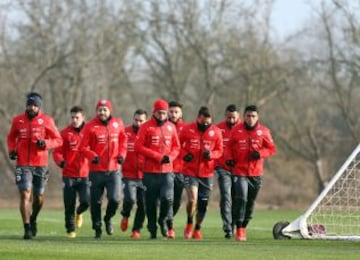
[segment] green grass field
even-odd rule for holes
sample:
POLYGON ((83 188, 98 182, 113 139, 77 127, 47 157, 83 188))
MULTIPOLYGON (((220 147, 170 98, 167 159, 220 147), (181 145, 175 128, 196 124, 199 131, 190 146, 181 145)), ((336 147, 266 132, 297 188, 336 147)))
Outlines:
POLYGON ((210 211, 202 227, 203 241, 186 240, 182 238, 183 227, 185 222, 185 216, 181 214, 175 217, 175 226, 177 234, 176 240, 150 240, 148 232, 144 229, 142 233, 142 239, 134 241, 130 237, 130 231, 122 233, 119 227, 120 218, 119 214, 112 220, 116 231, 111 237, 104 234, 101 240, 95 240, 91 229, 89 212, 85 213, 85 222, 83 227, 77 231, 77 238, 69 239, 65 235, 62 211, 55 211, 44 209, 39 217, 38 224, 39 232, 35 239, 28 241, 22 239, 23 231, 19 212, 15 210, 7 210, 1 209, 0 214, 0 259, 173 259, 297 259, 360 259, 360 243, 347 241, 318 241, 296 240, 273 240, 272 235, 272 228, 275 222, 282 220, 293 221, 301 212, 289 211, 256 211, 253 220, 248 228, 248 240, 241 243, 223 238, 219 213, 214 210, 210 211))

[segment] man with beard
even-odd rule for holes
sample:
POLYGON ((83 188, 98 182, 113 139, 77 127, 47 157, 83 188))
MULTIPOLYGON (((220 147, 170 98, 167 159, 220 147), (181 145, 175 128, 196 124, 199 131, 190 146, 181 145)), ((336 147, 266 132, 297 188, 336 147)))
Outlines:
POLYGON ((276 148, 269 129, 259 123, 258 106, 252 105, 245 106, 243 122, 239 124, 232 129, 225 153, 225 162, 231 169, 233 176, 233 188, 234 192, 233 201, 233 222, 236 226, 235 240, 239 241, 247 241, 246 228, 252 217, 256 198, 261 187, 262 181, 264 159, 269 157, 275 154, 276 148))
MULTIPOLYGON (((184 178, 182 172, 182 163, 183 165, 182 158, 178 157, 174 160, 173 165, 173 170, 175 175, 174 184, 174 192, 173 213, 174 218, 181 206, 181 202, 184 185, 184 178)), ((173 123, 176 127, 177 132, 178 136, 180 132, 181 131, 185 124, 185 123, 182 118, 182 104, 176 101, 173 101, 169 102, 169 121, 173 123)))
POLYGON ((137 206, 132 231, 131 238, 136 239, 141 238, 140 231, 142 228, 145 217, 144 198, 144 187, 142 182, 143 176, 143 156, 134 151, 134 145, 140 126, 146 122, 147 118, 147 112, 142 109, 137 109, 134 114, 132 124, 125 127, 125 132, 127 136, 127 155, 122 167, 123 183, 123 192, 124 196, 122 209, 121 211, 122 219, 119 226, 124 233, 128 227, 128 221, 132 208, 136 202, 137 206))
POLYGON ((153 117, 141 126, 135 144, 135 151, 144 156, 144 162, 143 173, 144 171, 143 183, 146 188, 145 195, 145 205, 148 222, 148 229, 152 240, 157 238, 157 221, 160 227, 162 236, 171 239, 175 238, 175 233, 173 227, 173 199, 174 185, 173 162, 179 153, 180 146, 175 126, 167 120, 169 107, 168 102, 162 99, 157 99, 153 105, 153 117), (157 216, 157 205, 160 204, 159 216, 157 216))
POLYGON ((86 124, 82 133, 82 139, 80 145, 80 150, 90 162, 89 169, 90 167, 89 178, 91 183, 90 188, 90 210, 92 222, 92 227, 95 232, 95 238, 101 238, 102 232, 101 206, 103 195, 106 189, 107 200, 108 201, 104 218, 103 218, 107 235, 112 235, 114 230, 110 219, 115 215, 119 205, 120 200, 121 180, 121 174, 120 167, 123 163, 126 155, 127 143, 127 138, 124 129, 124 125, 121 119, 112 116, 113 106, 109 100, 102 99, 97 102, 96 107, 96 116, 86 124))
MULTIPOLYGON (((225 234, 225 238, 231 238, 233 234, 232 211, 232 179, 231 168, 225 162, 224 156, 216 161, 216 165, 215 170, 218 178, 218 182, 220 194, 220 208, 221 216, 223 224, 223 230, 225 234)), ((231 130, 236 125, 242 121, 239 118, 239 113, 237 107, 233 104, 231 104, 226 107, 225 112, 225 120, 217 124, 221 131, 223 139, 223 147, 224 152, 228 144, 231 130)))
POLYGON ((202 240, 202 235, 200 231, 201 226, 206 214, 209 200, 213 185, 213 174, 215 165, 215 161, 221 157, 223 153, 222 135, 220 129, 216 126, 212 124, 212 117, 208 107, 201 107, 195 121, 185 126, 180 133, 179 137, 181 146, 181 157, 184 160, 183 169, 185 189, 187 194, 187 223, 184 232, 184 238, 187 239, 193 238, 197 240, 202 240), (195 227, 193 227, 193 218, 196 214, 195 227))
POLYGON ((24 239, 31 239, 37 235, 37 217, 43 205, 44 199, 44 193, 49 174, 48 171, 48 160, 49 150, 62 145, 62 138, 53 120, 50 116, 46 115, 41 112, 42 102, 42 98, 38 93, 32 92, 27 95, 26 104, 26 109, 25 113, 18 115, 13 118, 10 131, 7 137, 7 143, 10 160, 16 160, 15 178, 17 186, 20 193, 20 212, 22 217, 24 228, 24 239), (32 201, 32 210, 30 207, 32 201))

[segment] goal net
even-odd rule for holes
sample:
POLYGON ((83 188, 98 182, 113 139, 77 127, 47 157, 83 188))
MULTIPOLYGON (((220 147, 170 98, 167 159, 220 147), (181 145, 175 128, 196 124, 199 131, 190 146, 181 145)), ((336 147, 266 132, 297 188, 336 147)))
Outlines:
POLYGON ((279 222, 274 225, 273 232, 274 239, 291 238, 318 239, 358 240, 360 240, 360 144, 359 144, 331 180, 326 187, 304 214, 291 223, 287 222, 279 222))

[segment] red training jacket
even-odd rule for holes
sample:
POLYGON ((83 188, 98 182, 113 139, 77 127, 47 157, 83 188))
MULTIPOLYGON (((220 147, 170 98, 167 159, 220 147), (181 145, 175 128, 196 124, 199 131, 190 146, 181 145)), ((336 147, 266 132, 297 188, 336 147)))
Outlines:
POLYGON ((48 150, 62 145, 62 138, 52 118, 40 111, 38 115, 32 119, 28 119, 26 112, 13 118, 11 128, 7 138, 8 152, 15 151, 17 152, 18 158, 16 164, 18 166, 31 166, 35 167, 40 166, 48 166, 48 150), (44 149, 37 147, 36 142, 39 140, 44 140, 46 144, 44 149))
POLYGON ((252 177, 259 176, 263 175, 263 168, 264 158, 270 157, 276 153, 276 149, 269 129, 258 123, 256 127, 251 130, 247 130, 242 122, 232 129, 229 144, 225 153, 225 160, 235 160, 236 163, 232 170, 233 175, 242 176, 248 176, 252 177), (257 150, 260 154, 260 159, 258 160, 251 158, 251 153, 257 150))
POLYGON ((62 170, 63 177, 80 178, 87 177, 89 172, 89 168, 88 161, 83 154, 79 152, 79 147, 81 139, 80 134, 81 132, 75 130, 73 126, 69 125, 60 132, 63 140, 63 144, 55 149, 53 153, 53 159, 58 166, 62 161, 66 162, 65 166, 62 170))
POLYGON ((173 172, 173 162, 178 155, 180 150, 180 145, 175 126, 171 122, 167 121, 161 126, 158 125, 153 116, 152 118, 140 126, 140 127, 135 144, 135 150, 144 156, 144 163, 143 172, 148 173, 164 173, 173 172), (161 164, 162 157, 166 155, 170 157, 170 163, 161 164))
MULTIPOLYGON (((179 156, 174 160, 173 165, 173 169, 174 173, 182 173, 183 161, 181 157, 179 156)), ((180 132, 185 125, 185 122, 181 119, 180 119, 175 123, 177 124, 173 123, 176 127, 177 133, 179 137, 180 133, 180 132)))
POLYGON ((86 124, 81 134, 83 136, 80 145, 79 150, 84 153, 85 157, 89 160, 90 171, 98 171, 102 172, 115 171, 119 169, 118 159, 121 155, 125 160, 127 145, 127 138, 124 129, 124 125, 121 119, 113 117, 105 124, 96 116, 96 117, 86 124), (92 161, 97 155, 101 161, 97 164, 93 164, 92 161))
POLYGON ((143 177, 143 171, 142 173, 143 163, 144 160, 143 156, 137 153, 134 148, 137 134, 134 130, 132 125, 130 125, 125 128, 125 132, 127 136, 127 155, 125 160, 122 166, 122 175, 124 178, 135 179, 142 179, 143 177))
MULTIPOLYGON (((240 118, 237 123, 231 128, 230 129, 225 120, 217 124, 217 126, 221 131, 223 139, 223 150, 225 151, 228 145, 230 137, 231 130, 237 125, 242 122, 241 121, 240 118)), ((217 160, 216 161, 216 166, 218 166, 226 170, 230 171, 231 169, 230 167, 226 165, 224 157, 224 153, 223 156, 217 160)))
POLYGON ((188 162, 183 161, 183 174, 188 176, 192 176, 204 178, 209 178, 213 176, 215 164, 215 160, 219 158, 223 155, 222 135, 220 130, 216 125, 212 125, 204 132, 200 132, 197 127, 197 122, 193 122, 185 126, 180 133, 181 153, 181 158, 183 158, 186 154, 190 153, 193 157, 192 161, 188 162), (206 150, 210 151, 210 160, 204 159, 204 151, 206 150))

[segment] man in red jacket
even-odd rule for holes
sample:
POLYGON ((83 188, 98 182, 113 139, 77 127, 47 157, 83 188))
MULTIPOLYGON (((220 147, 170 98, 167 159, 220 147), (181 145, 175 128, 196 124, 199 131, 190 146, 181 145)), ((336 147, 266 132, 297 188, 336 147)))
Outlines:
POLYGON ((142 228, 145 217, 144 198, 144 187, 142 182, 143 174, 142 170, 143 164, 143 157, 134 151, 134 145, 138 131, 141 125, 147 121, 147 112, 142 109, 137 109, 134 114, 132 125, 125 127, 125 132, 127 136, 127 155, 122 167, 123 194, 124 194, 122 210, 121 211, 122 218, 120 228, 124 233, 128 227, 128 219, 130 216, 131 210, 136 202, 137 205, 131 237, 138 240, 141 236, 140 231, 142 228))
POLYGON ((275 154, 276 149, 269 129, 259 123, 258 108, 254 105, 250 105, 245 107, 244 116, 244 122, 235 126, 231 132, 227 148, 225 152, 226 163, 231 169, 233 176, 234 200, 233 198, 234 217, 233 221, 236 226, 236 230, 235 239, 239 241, 246 241, 246 228, 252 217, 255 201, 262 183, 263 167, 264 159, 269 157, 275 154))
POLYGON ((65 211, 65 226, 68 238, 75 238, 76 236, 75 227, 80 228, 83 222, 83 218, 82 213, 88 209, 89 205, 89 186, 88 175, 89 171, 88 160, 79 151, 80 139, 80 134, 85 124, 85 118, 83 109, 79 106, 75 106, 70 109, 71 119, 71 123, 60 132, 63 140, 63 145, 55 149, 53 153, 53 157, 56 164, 62 169, 63 191, 63 199, 65 211), (79 200, 79 205, 76 209, 76 200, 78 194, 79 200))
POLYGON ((7 138, 7 143, 10 160, 16 160, 16 168, 15 172, 16 182, 20 195, 20 210, 24 226, 24 239, 31 239, 37 235, 37 217, 43 205, 45 187, 49 176, 48 169, 48 155, 49 149, 56 148, 62 144, 62 138, 53 120, 50 116, 41 113, 42 99, 38 93, 32 92, 27 95, 26 105, 26 109, 25 113, 18 115, 13 118, 11 128, 7 138), (32 200, 32 211, 29 209, 32 200))
POLYGON ((196 121, 185 126, 180 133, 181 153, 180 157, 184 159, 183 170, 185 187, 188 199, 187 208, 187 224, 184 231, 184 238, 189 239, 192 237, 197 240, 201 240, 202 236, 200 230, 202 222, 206 214, 208 202, 213 185, 213 173, 215 165, 215 160, 220 158, 223 154, 222 137, 220 129, 212 124, 212 117, 207 107, 201 107, 197 116, 196 121), (193 217, 196 211, 196 224, 193 231, 193 217))
MULTIPOLYGON (((225 233, 225 238, 231 238, 233 234, 232 209, 232 196, 233 192, 232 185, 232 179, 231 168, 225 164, 225 160, 223 155, 221 158, 216 161, 216 167, 215 169, 217 174, 220 194, 220 208, 221 216, 223 224, 223 230, 225 233)), ((221 129, 223 140, 223 146, 224 152, 228 144, 231 131, 235 126, 242 121, 239 118, 239 113, 237 107, 233 104, 231 104, 226 107, 225 112, 225 120, 224 120, 216 125, 221 129)))
POLYGON ((98 100, 96 107, 96 115, 91 121, 86 124, 82 133, 82 139, 80 145, 80 150, 90 162, 90 170, 89 174, 90 186, 90 202, 91 208, 92 227, 95 231, 95 238, 101 238, 102 232, 101 210, 102 198, 105 188, 108 202, 105 215, 103 219, 105 224, 105 228, 108 235, 113 235, 113 227, 111 223, 111 219, 116 213, 120 200, 121 178, 120 166, 125 159, 127 146, 127 138, 124 129, 124 125, 122 120, 112 116, 112 105, 110 100, 98 100))
MULTIPOLYGON (((173 212, 173 216, 175 217, 181 205, 182 193, 183 193, 184 185, 184 178, 182 172, 182 163, 183 165, 182 158, 181 159, 179 155, 174 161, 173 164, 173 170, 175 175, 174 184, 174 191, 173 212)), ((172 101, 170 102, 169 103, 169 121, 173 123, 176 127, 177 132, 178 136, 180 132, 183 127, 184 127, 185 123, 182 118, 182 104, 176 101, 172 101)))
POLYGON ((156 239, 157 235, 157 207, 159 201, 160 203, 160 209, 158 221, 163 236, 169 238, 175 238, 175 233, 173 227, 173 199, 174 185, 173 162, 179 154, 180 146, 175 126, 167 120, 169 107, 167 101, 158 98, 153 105, 153 117, 141 126, 135 144, 135 151, 144 156, 144 165, 143 170, 144 174, 143 183, 146 188, 145 196, 146 212, 148 222, 147 226, 152 239, 156 239))

